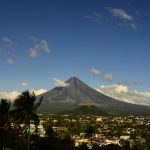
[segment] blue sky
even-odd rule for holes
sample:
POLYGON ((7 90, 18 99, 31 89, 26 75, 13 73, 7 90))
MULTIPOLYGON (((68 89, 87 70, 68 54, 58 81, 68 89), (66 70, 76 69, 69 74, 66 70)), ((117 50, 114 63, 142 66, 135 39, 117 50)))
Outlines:
POLYGON ((120 84, 128 87, 129 90, 134 90, 146 92, 150 92, 150 71, 149 67, 150 61, 149 57, 150 55, 150 33, 150 19, 149 15, 150 7, 150 2, 146 0, 128 0, 124 1, 118 0, 64 0, 28 0, 24 1, 14 0, 0 0, 0 16, 1 20, 0 31, 0 68, 1 72, 0 79, 0 91, 22 91, 26 89, 51 89, 54 85, 53 77, 54 78, 65 80, 72 76, 76 76, 94 88, 96 88, 102 85, 109 85, 120 84))

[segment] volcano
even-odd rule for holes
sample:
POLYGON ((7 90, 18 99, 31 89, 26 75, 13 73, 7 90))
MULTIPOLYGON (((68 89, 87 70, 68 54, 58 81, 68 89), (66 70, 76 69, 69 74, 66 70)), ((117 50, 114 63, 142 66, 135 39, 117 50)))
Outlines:
POLYGON ((72 110, 81 106, 95 106, 108 113, 113 114, 122 114, 120 115, 129 114, 134 114, 132 115, 141 114, 139 115, 146 114, 150 114, 150 106, 146 106, 133 104, 120 101, 105 95, 99 92, 92 88, 82 81, 76 77, 72 77, 66 81, 65 82, 67 86, 63 87, 56 87, 49 91, 38 96, 39 97, 43 96, 43 100, 41 105, 39 109, 43 112, 57 112, 61 111, 72 110))

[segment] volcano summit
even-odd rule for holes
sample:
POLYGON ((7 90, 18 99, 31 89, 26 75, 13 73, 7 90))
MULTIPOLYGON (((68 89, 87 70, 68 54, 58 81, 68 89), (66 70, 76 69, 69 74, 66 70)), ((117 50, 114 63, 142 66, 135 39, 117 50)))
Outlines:
POLYGON ((55 112, 67 110, 71 110, 75 108, 77 108, 84 105, 91 106, 95 106, 108 113, 113 114, 135 114, 133 115, 140 114, 150 114, 150 107, 148 106, 139 105, 123 102, 110 97, 103 94, 97 91, 86 84, 76 77, 72 77, 66 81, 65 82, 67 86, 63 87, 56 87, 49 91, 38 96, 43 96, 43 101, 40 108, 40 111, 45 112, 55 112))

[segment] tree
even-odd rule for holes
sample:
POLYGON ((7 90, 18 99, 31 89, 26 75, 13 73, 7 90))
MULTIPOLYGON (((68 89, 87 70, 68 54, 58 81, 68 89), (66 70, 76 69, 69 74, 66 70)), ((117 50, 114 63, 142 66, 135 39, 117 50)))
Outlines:
POLYGON ((10 106, 10 102, 6 99, 1 99, 0 106, 0 149, 5 149, 5 147, 7 140, 4 139, 7 139, 6 136, 7 133, 6 133, 10 128, 11 130, 11 128, 8 118, 10 106))
POLYGON ((100 150, 100 146, 97 144, 93 144, 92 146, 92 150, 100 150))
MULTIPOLYGON (((121 149, 123 148, 118 145, 114 144, 109 144, 107 145, 102 146, 102 150, 125 150, 123 149, 121 149)), ((128 149, 124 149, 126 150, 128 150, 128 149)))
POLYGON ((0 106, 0 128, 5 128, 3 127, 8 126, 10 128, 11 128, 8 118, 10 106, 10 102, 6 99, 1 99, 0 106))
POLYGON ((47 134, 49 138, 52 139, 55 137, 55 133, 53 129, 50 125, 48 125, 45 130, 46 134, 46 136, 47 134))
POLYGON ((82 143, 79 147, 78 150, 88 150, 87 144, 86 143, 82 143))
POLYGON ((27 150, 29 150, 30 138, 30 124, 32 120, 37 127, 39 124, 39 118, 37 114, 36 113, 37 108, 39 107, 43 99, 43 97, 42 96, 38 102, 36 101, 36 97, 34 93, 35 92, 31 93, 27 90, 27 91, 22 92, 22 94, 21 94, 15 99, 14 104, 14 110, 11 112, 15 118, 18 124, 23 124, 22 132, 23 136, 27 135, 27 150))
POLYGON ((95 132, 95 131, 94 127, 90 125, 90 126, 87 127, 85 131, 86 135, 86 136, 90 138, 92 144, 92 137, 95 132))

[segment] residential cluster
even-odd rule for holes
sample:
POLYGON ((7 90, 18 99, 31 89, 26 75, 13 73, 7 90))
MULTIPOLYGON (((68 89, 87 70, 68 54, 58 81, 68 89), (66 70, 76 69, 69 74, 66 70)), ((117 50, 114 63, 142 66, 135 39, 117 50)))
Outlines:
POLYGON ((99 146, 111 144, 123 145, 128 143, 130 147, 132 147, 136 145, 141 146, 146 146, 150 145, 150 116, 131 116, 133 115, 127 116, 96 116, 90 115, 92 116, 82 115, 69 115, 43 114, 39 114, 41 122, 40 123, 39 129, 41 136, 44 136, 44 128, 46 128, 46 126, 50 126, 53 128, 54 132, 58 135, 63 137, 67 134, 69 134, 74 141, 75 142, 75 146, 78 146, 84 143, 86 143, 90 146, 91 142, 92 144, 94 143, 99 145, 99 146), (92 129, 91 131, 87 131, 90 126, 92 129))

